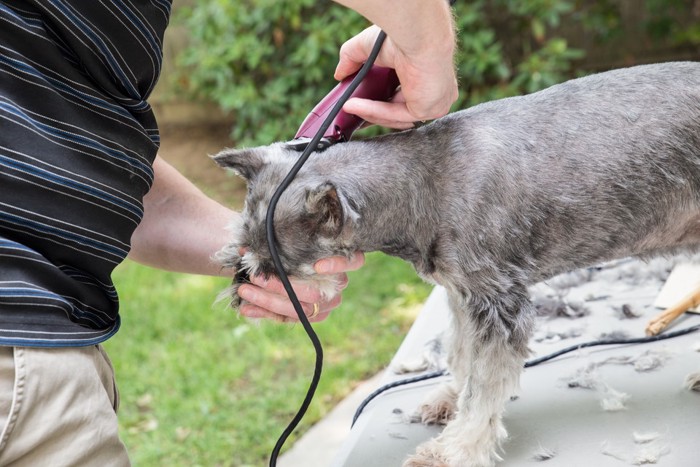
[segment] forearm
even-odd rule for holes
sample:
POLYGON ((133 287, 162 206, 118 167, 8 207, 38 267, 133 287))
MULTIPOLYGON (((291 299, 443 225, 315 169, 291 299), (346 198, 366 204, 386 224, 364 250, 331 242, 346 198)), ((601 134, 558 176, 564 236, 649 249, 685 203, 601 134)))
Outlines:
POLYGON ((165 270, 210 275, 232 275, 231 271, 223 270, 213 259, 213 255, 229 241, 227 227, 238 218, 239 214, 210 199, 176 170, 161 158, 157 157, 154 163, 155 177, 153 187, 144 199, 144 218, 132 237, 132 247, 129 257, 137 262, 165 270))
POLYGON ((429 51, 433 53, 441 49, 451 57, 454 50, 454 26, 451 9, 447 0, 335 0, 336 2, 356 11, 385 31, 394 42, 404 53, 412 55, 429 51))

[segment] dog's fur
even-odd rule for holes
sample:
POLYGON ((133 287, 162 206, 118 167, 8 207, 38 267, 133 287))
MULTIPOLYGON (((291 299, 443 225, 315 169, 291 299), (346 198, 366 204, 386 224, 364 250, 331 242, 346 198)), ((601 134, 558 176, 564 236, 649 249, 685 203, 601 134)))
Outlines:
MULTIPOLYGON (((533 326, 533 308, 528 297, 527 286, 562 272, 619 257, 670 253, 700 245, 700 63, 669 63, 621 69, 573 80, 530 95, 498 100, 449 115, 421 128, 362 141, 334 145, 322 153, 313 154, 281 198, 275 215, 276 235, 288 273, 313 280, 312 264, 321 257, 377 250, 409 260, 424 279, 447 288, 452 315, 449 366, 454 382, 436 392, 422 408, 424 422, 449 422, 440 436, 424 444, 405 464, 412 466, 489 466, 499 460, 499 445, 507 435, 501 420, 504 404, 516 391, 533 326)), ((224 151, 215 157, 216 162, 241 174, 250 185, 242 222, 231 245, 221 254, 225 266, 247 268, 252 273, 274 273, 265 238, 265 213, 271 196, 300 154, 279 143, 263 148, 224 151), (242 259, 237 253, 242 245, 249 249, 242 259)), ((323 284, 330 295, 334 284, 323 284)))

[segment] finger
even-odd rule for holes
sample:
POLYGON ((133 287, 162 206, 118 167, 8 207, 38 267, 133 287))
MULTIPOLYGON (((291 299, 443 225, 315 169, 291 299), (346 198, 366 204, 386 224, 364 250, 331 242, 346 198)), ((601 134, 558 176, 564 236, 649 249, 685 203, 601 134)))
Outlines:
MULTIPOLYGON (((290 317, 296 317, 296 312, 291 302, 287 296, 271 292, 267 289, 249 285, 243 285, 238 289, 238 293, 241 298, 247 302, 258 307, 283 316, 290 317)), ((313 305, 309 305, 305 311, 310 315, 313 310, 313 305)))
MULTIPOLYGON (((299 318, 296 313, 292 316, 281 315, 277 314, 253 304, 248 303, 241 305, 240 314, 247 318, 256 319, 267 319, 281 323, 299 323, 299 318)), ((316 323, 325 320, 330 314, 331 309, 324 310, 319 307, 319 311, 317 315, 313 317, 313 305, 311 305, 311 311, 305 313, 310 323, 316 323)))
POLYGON ((357 251, 349 258, 340 256, 336 256, 322 259, 316 262, 314 266, 315 271, 320 274, 333 274, 356 270, 363 266, 365 261, 364 253, 357 251))
MULTIPOLYGON (((284 291, 283 294, 272 292, 268 289, 264 289, 251 284, 244 284, 239 287, 238 292, 239 296, 248 303, 276 314, 292 318, 297 317, 296 309, 284 291)), ((308 298, 301 294, 296 295, 306 315, 311 316, 314 310, 314 303, 318 304, 320 312, 327 313, 337 306, 341 303, 341 296, 338 294, 326 301, 322 301, 320 293, 317 289, 311 289, 307 295, 313 298, 308 298)), ((339 290, 347 285, 347 276, 344 279, 339 281, 339 290)))
MULTIPOLYGON (((390 102, 405 102, 405 100, 402 93, 400 86, 394 95, 390 100, 390 102)), ((363 121, 361 128, 362 129, 372 126, 376 124, 378 125, 382 125, 384 124, 380 122, 376 123, 372 123, 367 121, 363 121)))
POLYGON ((239 309, 239 313, 243 316, 250 319, 266 319, 282 323, 295 322, 293 318, 276 314, 252 304, 246 303, 241 305, 239 309))
POLYGON ((334 72, 334 77, 337 81, 341 81, 359 70, 362 66, 362 62, 357 62, 344 57, 341 57, 334 72))
MULTIPOLYGON (((297 297, 300 301, 311 303, 319 302, 322 298, 321 294, 317 287, 310 281, 298 281, 290 277, 290 282, 297 297)), ((258 287, 262 291, 278 295, 287 299, 287 293, 281 281, 275 277, 265 278, 262 276, 253 276, 250 280, 252 284, 258 287)))
POLYGON ((347 101, 343 107, 344 111, 350 114, 356 115, 366 121, 391 128, 400 129, 407 129, 412 128, 416 118, 412 116, 408 110, 406 103, 398 101, 394 102, 386 102, 357 98, 352 98, 347 101))
MULTIPOLYGON (((371 26, 347 41, 341 46, 339 53, 339 61, 334 74, 335 80, 341 80, 357 71, 367 59, 375 42, 380 30, 377 26, 371 26)), ((380 65, 376 60, 375 64, 380 65)))
POLYGON ((339 275, 338 273, 336 285, 337 283, 337 289, 335 289, 339 292, 345 289, 348 285, 349 284, 349 280, 347 274, 343 273, 340 274, 339 275))

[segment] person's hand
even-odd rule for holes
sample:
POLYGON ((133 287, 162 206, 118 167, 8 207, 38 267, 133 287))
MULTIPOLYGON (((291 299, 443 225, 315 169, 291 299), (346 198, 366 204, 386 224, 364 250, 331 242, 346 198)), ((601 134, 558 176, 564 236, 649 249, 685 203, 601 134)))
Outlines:
MULTIPOLYGON (((340 292, 347 286, 348 280, 346 272, 358 269, 364 264, 364 256, 362 252, 357 252, 349 259, 342 257, 331 257, 320 260, 314 265, 315 271, 320 274, 334 275, 338 286, 338 293, 327 301, 323 300, 318 289, 314 288, 307 282, 300 282, 291 277, 290 281, 305 312, 312 322, 317 322, 325 320, 330 312, 340 304, 341 300, 340 292), (314 316, 316 306, 317 310, 314 316)), ((241 285, 238 290, 238 294, 243 300, 239 310, 241 315, 251 318, 265 318, 283 322, 299 322, 297 314, 282 284, 278 279, 273 277, 266 279, 260 276, 252 276, 251 283, 241 285)))
MULTIPOLYGON (((350 99, 343 107, 344 112, 356 115, 368 122, 396 129, 412 128, 415 122, 437 118, 446 114, 459 95, 454 63, 454 43, 448 34, 445 39, 437 37, 435 42, 417 50, 403 50, 388 36, 374 64, 395 69, 401 85, 400 89, 390 102, 383 102, 357 98, 350 99)), ((341 80, 357 71, 366 60, 375 42, 380 30, 377 26, 372 26, 343 44, 340 50, 339 61, 334 75, 336 79, 341 80)))

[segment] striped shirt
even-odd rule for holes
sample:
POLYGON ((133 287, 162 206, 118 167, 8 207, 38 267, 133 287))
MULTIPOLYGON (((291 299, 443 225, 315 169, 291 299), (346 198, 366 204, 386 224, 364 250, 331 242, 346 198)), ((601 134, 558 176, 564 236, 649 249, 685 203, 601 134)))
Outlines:
POLYGON ((170 0, 0 0, 0 345, 49 346, 89 345, 104 341, 116 332, 119 326, 117 294, 111 280, 111 272, 128 255, 131 235, 143 216, 142 200, 153 182, 152 164, 159 145, 157 125, 147 99, 158 78, 162 59, 162 40, 170 12, 170 0))

